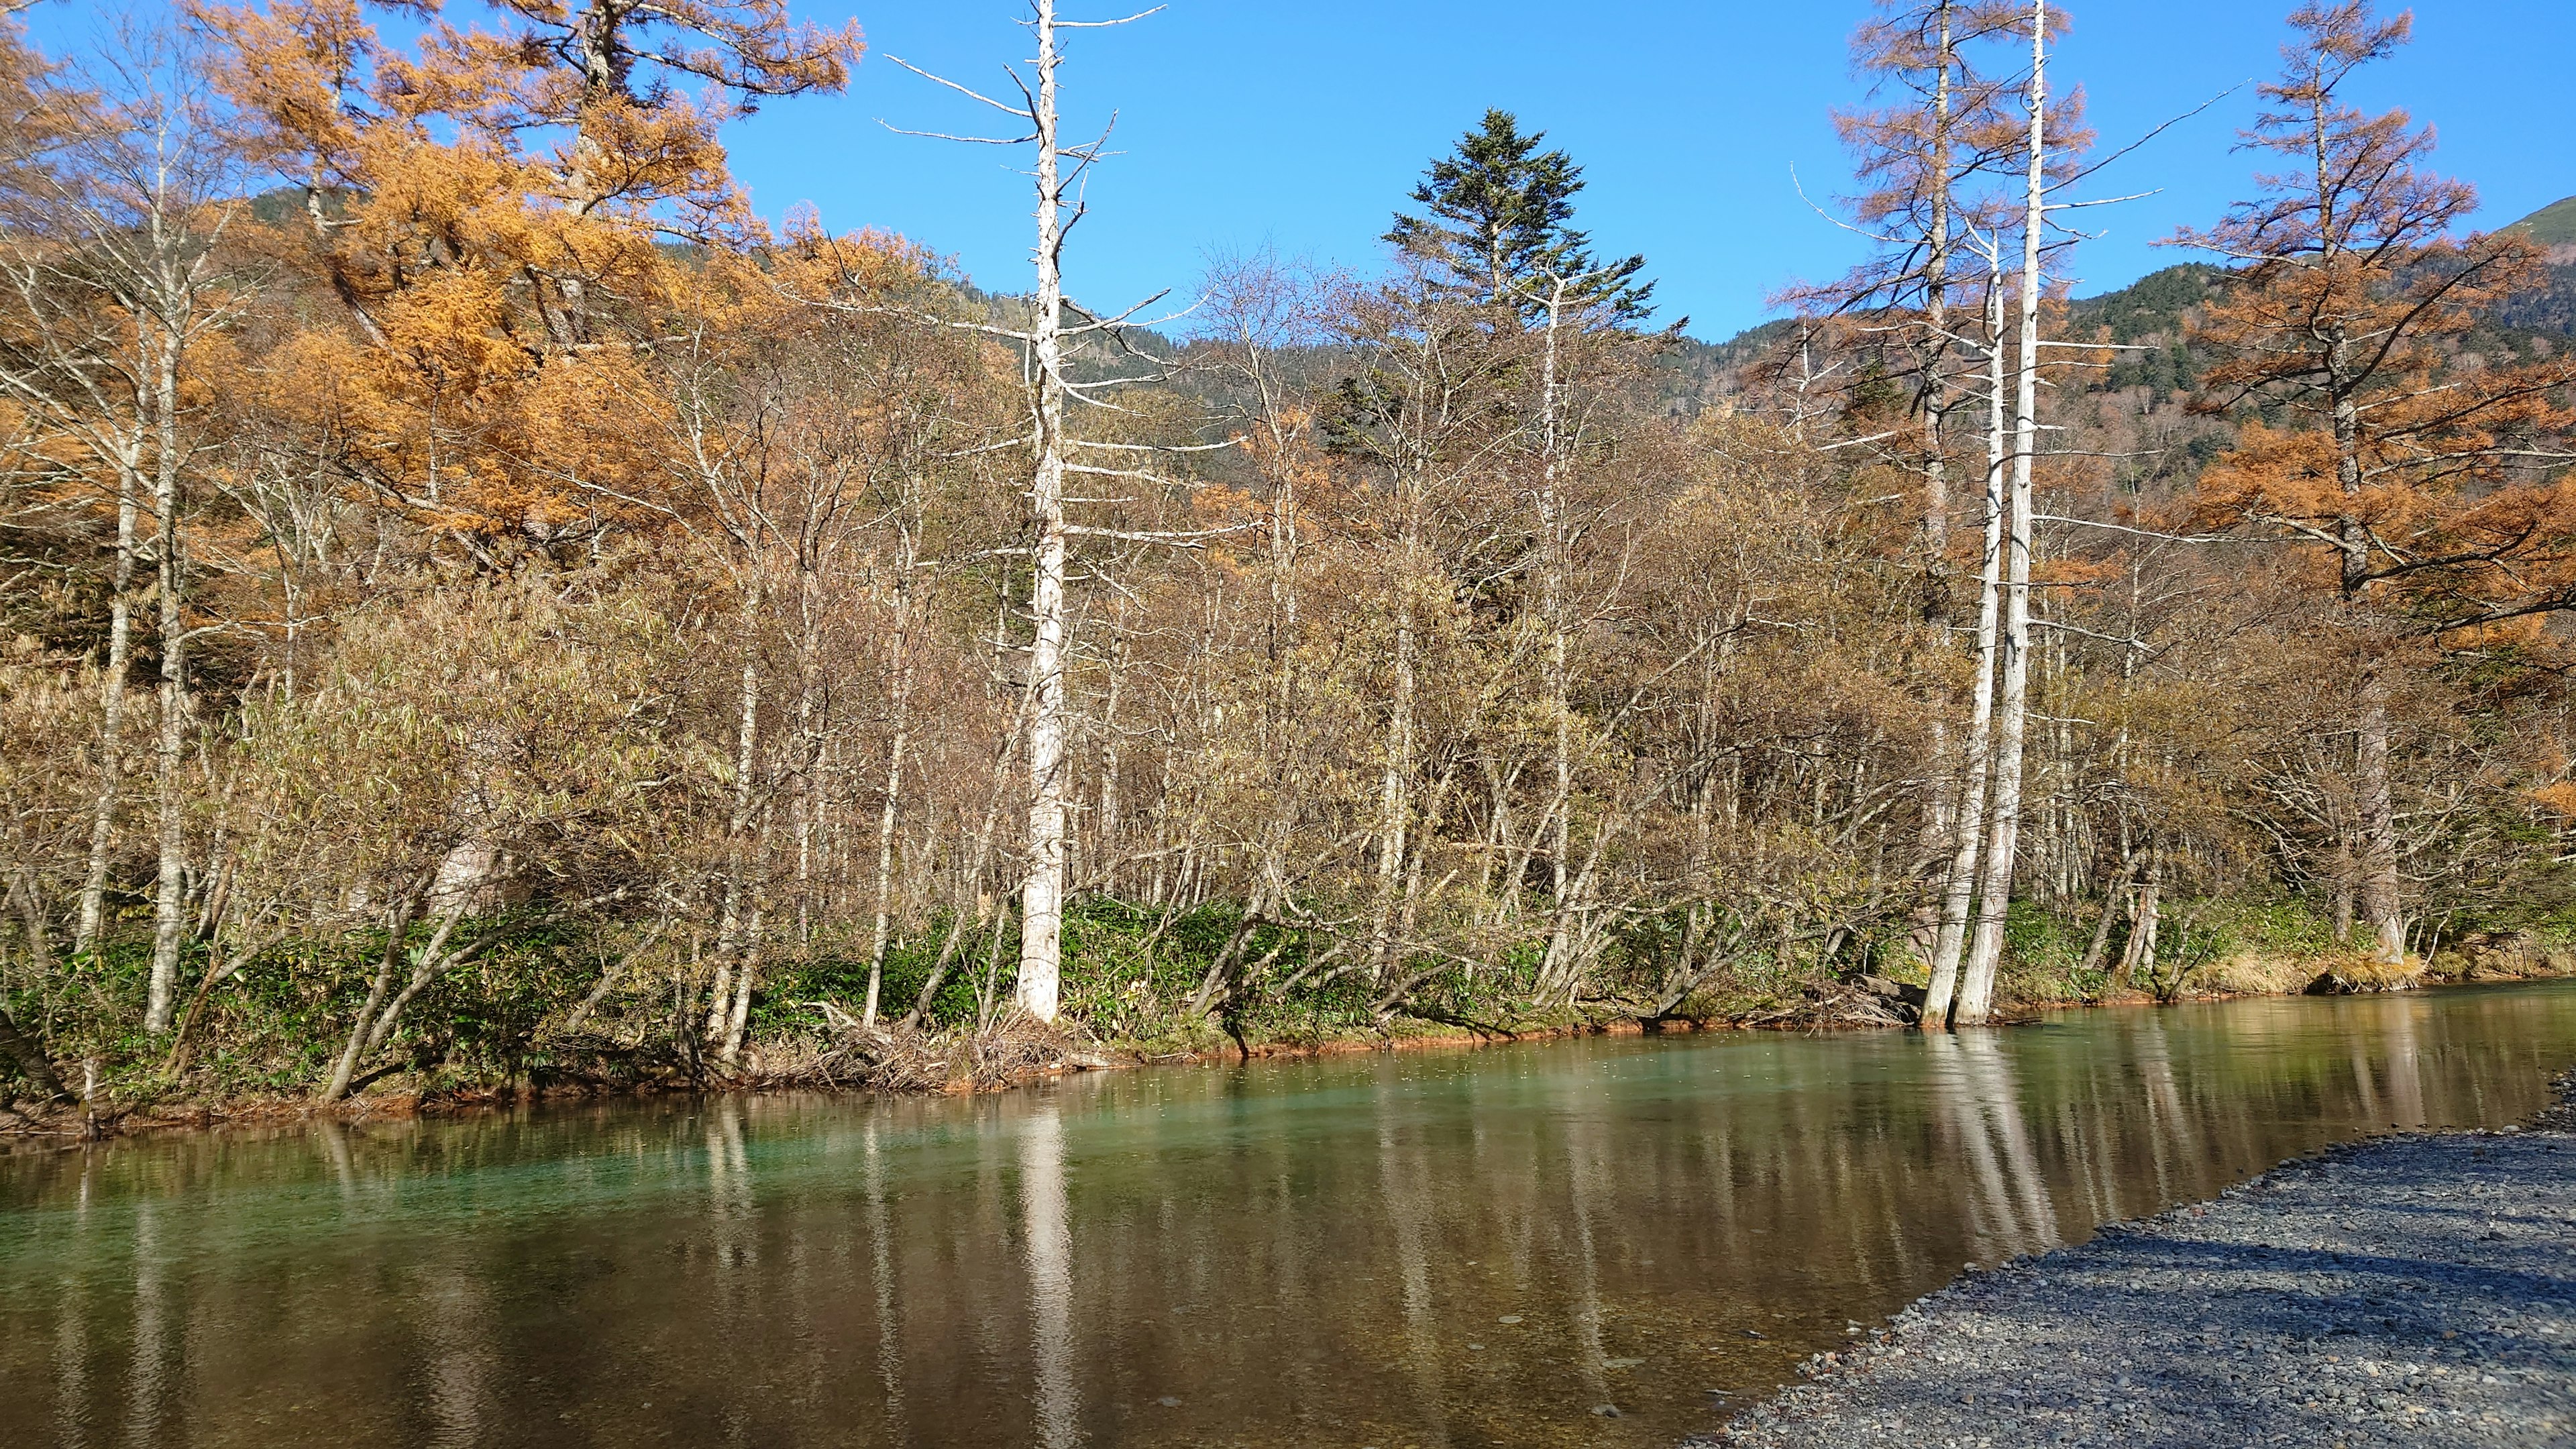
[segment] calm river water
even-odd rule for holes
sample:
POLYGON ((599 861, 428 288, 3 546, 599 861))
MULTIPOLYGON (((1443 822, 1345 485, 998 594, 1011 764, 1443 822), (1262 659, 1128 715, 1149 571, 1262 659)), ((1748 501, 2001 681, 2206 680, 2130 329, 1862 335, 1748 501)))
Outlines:
POLYGON ((1979 1263, 2083 1239, 2099 1224, 2209 1195, 2292 1154, 2393 1126, 2505 1124, 2539 1107, 2546 1074, 2576 1058, 2576 984, 2074 1013, 2042 1026, 1966 1037, 1745 1035, 1585 1042, 1102 1075, 981 1101, 672 1101, 439 1122, 169 1137, 0 1161, 0 1445, 125 1445, 1667 1445, 1789 1378, 1794 1363, 1979 1263))

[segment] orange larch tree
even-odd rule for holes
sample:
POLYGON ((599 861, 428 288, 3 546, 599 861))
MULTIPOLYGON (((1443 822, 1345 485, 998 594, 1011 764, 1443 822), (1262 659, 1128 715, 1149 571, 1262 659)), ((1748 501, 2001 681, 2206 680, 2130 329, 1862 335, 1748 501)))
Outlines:
POLYGON ((2329 626, 2353 675, 2358 874, 2337 887, 2355 894, 2379 956, 2393 964, 2404 957, 2398 839, 2390 774, 2392 673, 2406 644, 2576 604, 2564 560, 2576 517, 2567 492, 2516 469, 2549 457, 2536 443, 2563 427, 2555 393, 2574 376, 2564 359, 2462 358, 2461 346, 2488 304, 2538 279, 2538 252, 2513 236, 2455 235, 2477 203, 2473 187, 2424 168, 2435 138, 2400 109, 2369 116, 2342 98, 2351 76, 2408 41, 2412 17, 2378 18, 2366 0, 2305 4, 2289 18, 2297 35, 2243 145, 2286 158, 2285 170, 2257 175, 2257 193, 2211 229, 2183 231, 2176 242, 2215 253, 2238 268, 2226 292, 2195 325, 2194 340, 2214 353, 2199 407, 2249 413, 2234 448, 2203 474, 2195 502, 2206 523, 2243 527, 2315 547, 2329 626))
POLYGON ((729 173, 717 130, 767 97, 841 89, 862 47, 855 26, 832 32, 792 21, 783 1, 493 0, 490 28, 461 26, 410 0, 274 0, 262 7, 195 4, 191 15, 228 50, 227 88, 260 129, 265 161, 304 189, 304 258, 346 315, 285 354, 281 396, 307 398, 315 434, 329 433, 349 476, 472 548, 494 535, 517 533, 541 546, 595 535, 634 511, 623 502, 649 478, 599 426, 649 383, 634 355, 679 290, 705 284, 704 251, 755 245, 762 231, 729 173), (418 43, 399 50, 381 37, 369 10, 421 21, 418 43))

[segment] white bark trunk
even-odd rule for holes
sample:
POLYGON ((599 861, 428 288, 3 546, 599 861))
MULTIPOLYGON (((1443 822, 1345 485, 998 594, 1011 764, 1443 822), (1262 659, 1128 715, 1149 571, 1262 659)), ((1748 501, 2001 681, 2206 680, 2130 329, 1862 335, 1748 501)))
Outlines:
POLYGON ((1395 584, 1397 590, 1393 688, 1382 768, 1376 894, 1372 926, 1372 966, 1375 984, 1383 988, 1395 976, 1394 924, 1408 843, 1409 782, 1412 765, 1416 675, 1412 559, 1409 547, 1404 553, 1395 584))
POLYGON ((903 573, 897 584, 892 669, 893 686, 891 736, 877 841, 876 894, 870 967, 862 1023, 872 1029, 879 1015, 883 974, 890 946, 895 869, 895 843, 906 753, 909 747, 910 700, 913 678, 910 652, 912 551, 908 538, 898 557, 903 573))
POLYGON ((179 342, 172 336, 156 347, 152 395, 158 446, 155 469, 156 561, 159 575, 158 610, 160 631, 159 722, 155 779, 158 827, 154 946, 148 989, 145 1029, 155 1035, 167 1034, 173 1027, 180 956, 186 938, 184 804, 182 779, 187 701, 185 691, 184 555, 179 525, 180 443, 177 427, 179 342))
MULTIPOLYGON (((728 1036, 737 960, 747 958, 761 925, 756 905, 745 923, 746 900, 757 896, 750 878, 758 868, 755 810, 760 708, 764 691, 757 636, 761 603, 765 593, 756 577, 746 585, 743 613, 743 657, 738 696, 737 738, 725 887, 718 928, 716 981, 710 994, 704 1036, 720 1042, 728 1036)), ((758 568, 756 558, 747 567, 758 568)))
POLYGON ((2359 903, 2370 930, 2375 958, 2389 965, 2403 964, 2406 956, 2390 763, 2390 726, 2387 682, 2375 665, 2364 678, 2359 725, 2360 747, 2360 807, 2363 841, 2359 903))
POLYGON ((1031 695, 1028 754, 1030 790, 1017 1000, 1024 1011, 1044 1023, 1058 1016, 1061 974, 1061 923, 1065 878, 1065 679, 1067 538, 1063 483, 1065 390, 1062 370, 1061 190, 1057 127, 1057 42, 1053 0, 1034 0, 1034 27, 1038 41, 1036 102, 1032 109, 1037 143, 1037 293, 1032 335, 1037 456, 1030 497, 1034 555, 1033 636, 1027 685, 1031 695))
POLYGON ((2015 429, 1997 729, 1994 814, 1980 881, 1977 923, 1953 1020, 1964 1025, 1984 1024, 1990 1017, 2016 860, 2023 777, 2027 703, 2033 471, 2038 427, 2036 419, 2046 166, 2046 0, 2032 0, 2032 52, 2015 429))
POLYGON ((73 949, 84 952, 96 944, 104 925, 104 896, 111 858, 115 814, 122 783, 123 728, 127 677, 131 669, 132 593, 137 566, 139 512, 138 465, 130 455, 120 460, 118 472, 118 519, 107 659, 102 683, 99 780, 92 810, 89 850, 78 907, 73 949))
POLYGON ((1990 278, 1988 302, 1989 401, 1986 509, 1971 715, 1962 769, 1962 790, 1956 809, 1956 828, 1922 1022, 1927 1027, 1946 1024, 1953 1005, 1985 834, 1992 751, 1995 663, 1997 654, 2007 507, 2006 374, 2003 343, 2002 281, 1999 268, 1990 278))

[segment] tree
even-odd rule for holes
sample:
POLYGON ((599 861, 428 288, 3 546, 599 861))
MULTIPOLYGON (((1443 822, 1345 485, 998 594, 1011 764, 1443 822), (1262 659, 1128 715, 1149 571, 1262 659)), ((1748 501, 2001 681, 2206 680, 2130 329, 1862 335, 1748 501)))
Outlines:
POLYGON ((1491 108, 1479 128, 1464 134, 1451 157, 1435 161, 1411 195, 1422 214, 1398 213, 1384 240, 1424 259, 1439 283, 1479 302, 1536 314, 1545 304, 1539 278, 1566 278, 1573 288, 1569 303, 1602 310, 1612 325, 1627 325, 1646 317, 1654 284, 1635 280, 1646 264, 1641 255, 1601 263, 1592 256, 1588 235, 1571 227, 1574 196, 1584 188, 1581 168, 1562 150, 1539 151, 1545 132, 1523 134, 1513 113, 1491 108))
POLYGON ((1029 125, 1028 134, 1010 138, 957 138, 984 144, 1033 146, 1036 199, 1035 286, 1025 330, 978 325, 977 330, 1012 340, 1026 349, 1032 466, 1029 490, 1032 637, 1026 679, 1029 801, 1026 826, 1017 1001, 1030 1016, 1051 1024, 1059 1011, 1067 863, 1069 697, 1066 686, 1070 615, 1067 589, 1071 539, 1082 536, 1189 544, 1197 539, 1189 530, 1146 534, 1070 522, 1067 477, 1162 482, 1134 460, 1157 450, 1147 445, 1081 439, 1068 426, 1069 406, 1100 407, 1102 393, 1150 379, 1135 374, 1076 381, 1069 375, 1073 352, 1089 339, 1108 338, 1115 354, 1133 359, 1120 327, 1145 304, 1105 318, 1066 296, 1062 255, 1069 232, 1086 212, 1081 189, 1091 169, 1106 153, 1107 132, 1088 142, 1067 142, 1062 135, 1058 72, 1063 60, 1060 31, 1120 26, 1145 15, 1095 22, 1059 20, 1053 0, 1032 0, 1026 25, 1037 44, 1032 84, 1012 73, 1023 103, 1011 105, 910 67, 926 77, 1029 125))
MULTIPOLYGON (((1980 281, 1962 275, 1957 263, 1977 246, 1998 247, 2004 227, 1972 186, 2011 156, 2022 139, 2006 112, 2007 85, 1978 71, 1970 47, 2011 33, 2019 17, 2011 4, 1931 0, 1881 0, 1878 15, 1855 30, 1850 46, 1855 70, 1871 82, 1873 101, 1893 93, 1894 102, 1835 113, 1836 127, 1867 189, 1848 203, 1853 225, 1876 242, 1878 253, 1835 285, 1797 297, 1802 304, 1860 317, 1881 350, 1912 358, 1913 401, 1922 427, 1913 462, 1922 477, 1921 522, 1925 622, 1945 633, 1956 626, 1951 554, 1950 439, 1954 358, 1978 350, 1966 327, 1953 321, 1953 295, 1975 290, 1980 281)), ((1933 997, 1945 1008, 1951 996, 1976 858, 1982 841, 1991 693, 1980 685, 1957 771, 1946 768, 1947 721, 1936 715, 1934 762, 1927 776, 1917 825, 1927 897, 1916 908, 1913 943, 1932 963, 1933 997)), ((1976 640, 1978 679, 1989 676, 1996 607, 1992 569, 1984 569, 1976 640)), ((1982 335, 1989 361, 1999 353, 2000 323, 1982 335)))
POLYGON ((27 227, 12 239, 4 264, 18 323, 0 384, 73 451, 113 479, 117 541, 101 730, 102 778, 79 910, 78 944, 96 941, 116 790, 133 579, 139 562, 152 566, 157 623, 156 844, 155 930, 145 1029, 157 1035, 172 1029, 180 955, 188 928, 184 782, 189 705, 188 545, 183 526, 201 437, 191 428, 204 346, 238 317, 254 279, 226 235, 242 213, 235 153, 213 119, 191 55, 162 46, 113 57, 105 86, 47 102, 65 121, 54 165, 24 173, 19 208, 27 227), (137 512, 148 505, 154 529, 147 543, 137 538, 137 512))
POLYGON ((694 0, 678 5, 595 0, 582 5, 494 0, 495 30, 431 19, 408 50, 381 37, 370 11, 417 18, 419 7, 348 0, 287 0, 238 8, 193 0, 190 13, 230 56, 221 80, 250 123, 260 161, 302 185, 304 265, 328 284, 342 321, 313 327, 303 342, 309 432, 334 434, 349 479, 445 530, 454 548, 488 565, 498 538, 557 548, 640 516, 631 496, 650 474, 618 441, 615 408, 640 385, 635 355, 668 297, 695 284, 689 248, 747 246, 761 230, 727 171, 716 128, 771 96, 840 90, 861 50, 855 26, 829 32, 794 22, 782 0, 694 0))
POLYGON ((2053 188, 2050 147, 2068 151, 2067 137, 2051 132, 2046 70, 2050 40, 2064 24, 2063 11, 2052 14, 2045 0, 2032 0, 2025 25, 2031 53, 2024 98, 2028 126, 2019 227, 2022 255, 2018 281, 2019 324, 2017 341, 2008 516, 2003 532, 2002 624, 1995 668, 1992 816, 1977 886, 1977 915, 1951 1020, 1960 1025, 1982 1025, 1989 1017, 2004 944, 2004 928, 2015 877, 2021 814, 2028 701, 2034 468, 2038 446, 2038 391, 2042 346, 2040 322, 2046 279, 2048 196, 2053 188))
POLYGON ((1913 390, 1922 428, 1918 464, 1923 476, 1923 549, 1931 577, 1924 611, 1934 624, 1947 626, 1952 611, 1947 579, 1950 522, 1947 423, 1952 385, 1950 359, 1959 346, 1952 324, 1953 295, 1978 284, 1956 266, 1979 229, 1994 230, 1969 187, 2013 154, 2022 139, 2004 109, 2009 84, 1982 74, 1972 61, 1971 46, 2008 34, 2020 21, 2015 7, 1997 0, 1879 0, 1879 14, 1856 30, 1850 44, 1854 70, 1870 83, 1874 100, 1893 93, 1892 103, 1835 112, 1835 126, 1867 189, 1848 203, 1853 225, 1877 243, 1879 254, 1834 286, 1810 298, 1833 312, 1865 315, 1876 338, 1913 355, 1913 390))
MULTIPOLYGON (((1549 786, 1524 844, 1510 845, 1514 858, 1543 857, 1550 905, 1541 975, 1550 994, 1577 995, 1586 953, 1577 944, 1595 874, 1577 863, 1577 762, 1590 743, 1573 698, 1575 641, 1586 621, 1615 613, 1614 598, 1577 601, 1578 549, 1604 513, 1599 498, 1578 502, 1586 472, 1596 472, 1626 430, 1621 407, 1653 344, 1634 330, 1650 314, 1653 282, 1641 279, 1645 258, 1595 259, 1588 235, 1573 226, 1575 197, 1584 187, 1579 166, 1562 150, 1540 150, 1545 133, 1522 134, 1513 114, 1497 109, 1430 168, 1411 196, 1423 213, 1399 213, 1386 239, 1416 261, 1424 284, 1415 309, 1428 316, 1430 304, 1467 310, 1458 320, 1496 328, 1493 380, 1522 393, 1505 404, 1516 419, 1505 448, 1488 461, 1514 470, 1531 512, 1528 569, 1536 588, 1525 612, 1542 636, 1549 786)), ((1585 855, 1597 862, 1608 839, 1596 836, 1585 855)))
POLYGON ((2391 763, 2390 691, 2401 644, 2570 608, 2562 547, 2576 521, 2562 489, 2512 477, 2510 466, 2565 423, 2550 395, 2576 375, 2563 360, 2469 367, 2450 360, 2483 307, 2536 279, 2538 254, 2516 237, 2452 235, 2477 204, 2473 188, 2424 169, 2435 138, 2398 109, 2368 116, 2342 95, 2355 73, 2407 42, 2412 17, 2381 20, 2365 0, 2305 4, 2289 18, 2298 38, 2283 47, 2283 75, 2259 90, 2265 103, 2243 146, 2289 159, 2290 169, 2257 175, 2257 193, 2211 229, 2182 231, 2175 242, 2215 253, 2238 268, 2194 332, 2219 358, 2203 379, 2205 410, 2275 409, 2293 425, 2283 429, 2249 415, 2234 448, 2202 477, 2196 503, 2204 519, 2316 549, 2331 568, 2318 582, 2353 686, 2359 845, 2355 894, 2376 955, 2393 965, 2406 953, 2391 763))

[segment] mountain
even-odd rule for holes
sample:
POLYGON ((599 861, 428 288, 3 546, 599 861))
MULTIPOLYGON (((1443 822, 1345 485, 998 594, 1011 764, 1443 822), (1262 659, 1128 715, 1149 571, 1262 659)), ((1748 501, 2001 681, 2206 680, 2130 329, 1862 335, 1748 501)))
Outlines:
POLYGON ((2502 230, 2521 233, 2540 245, 2552 248, 2576 246, 2576 197, 2568 197, 2541 209, 2507 226, 2502 230))

